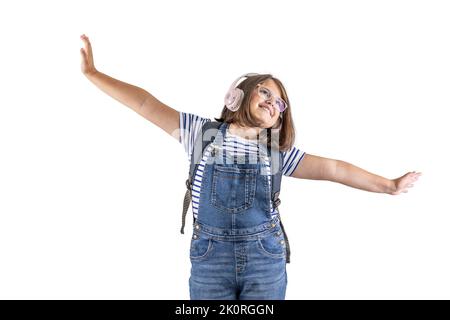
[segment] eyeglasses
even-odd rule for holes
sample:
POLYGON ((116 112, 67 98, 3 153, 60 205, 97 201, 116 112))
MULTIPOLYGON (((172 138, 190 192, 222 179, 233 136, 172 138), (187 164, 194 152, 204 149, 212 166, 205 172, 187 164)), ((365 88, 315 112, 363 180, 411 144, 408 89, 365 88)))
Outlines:
POLYGON ((275 97, 275 101, 274 106, 280 111, 278 112, 283 112, 287 107, 288 106, 286 102, 282 99, 280 97, 274 96, 274 95, 271 90, 259 84, 257 86, 257 90, 260 97, 264 99, 265 101, 270 100, 272 100, 272 97, 275 97))

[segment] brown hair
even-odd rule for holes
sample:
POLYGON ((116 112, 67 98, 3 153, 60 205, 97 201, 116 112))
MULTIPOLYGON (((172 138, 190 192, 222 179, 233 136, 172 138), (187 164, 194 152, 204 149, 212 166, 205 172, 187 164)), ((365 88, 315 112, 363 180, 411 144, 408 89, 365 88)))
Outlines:
POLYGON ((282 113, 280 113, 280 117, 275 126, 269 129, 271 137, 276 133, 279 137, 279 144, 278 146, 280 151, 287 151, 293 147, 295 139, 295 130, 292 118, 290 103, 285 89, 281 81, 269 74, 259 74, 261 75, 249 76, 236 87, 244 91, 244 97, 240 107, 236 112, 233 112, 224 105, 220 118, 213 118, 217 121, 229 123, 235 123, 242 126, 255 127, 259 127, 259 123, 250 115, 250 102, 253 90, 255 89, 257 85, 268 79, 272 79, 277 85, 281 93, 281 97, 287 104, 287 109, 282 113))

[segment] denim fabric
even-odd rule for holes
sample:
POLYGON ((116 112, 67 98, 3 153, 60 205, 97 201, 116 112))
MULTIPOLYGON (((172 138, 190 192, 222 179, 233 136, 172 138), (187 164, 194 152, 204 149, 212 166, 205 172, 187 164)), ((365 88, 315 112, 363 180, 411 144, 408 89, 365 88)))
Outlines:
MULTIPOLYGON (((242 163, 232 163, 225 161, 208 161, 204 168, 200 196, 198 215, 194 223, 190 249, 191 273, 189 281, 190 298, 194 300, 205 299, 243 300, 248 299, 268 299, 279 300, 284 299, 287 285, 285 240, 278 217, 272 218, 270 211, 270 196, 271 192, 268 177, 258 157, 257 161, 242 163)), ((223 123, 219 129, 224 138, 228 124, 223 123)), ((220 149, 222 142, 217 137, 213 144, 220 149)), ((211 158, 217 158, 217 154, 212 154, 211 158)))

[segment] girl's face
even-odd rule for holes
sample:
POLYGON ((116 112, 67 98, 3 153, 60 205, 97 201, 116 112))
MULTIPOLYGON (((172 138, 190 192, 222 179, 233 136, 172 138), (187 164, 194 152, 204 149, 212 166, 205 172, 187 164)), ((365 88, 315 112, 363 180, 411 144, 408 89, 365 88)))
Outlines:
POLYGON ((275 100, 277 97, 281 97, 281 93, 276 83, 272 79, 268 79, 259 84, 271 91, 273 95, 270 100, 266 100, 258 94, 258 87, 253 90, 252 95, 250 102, 250 110, 251 116, 261 122, 261 128, 271 128, 276 124, 278 119, 280 115, 279 111, 275 105, 275 100))

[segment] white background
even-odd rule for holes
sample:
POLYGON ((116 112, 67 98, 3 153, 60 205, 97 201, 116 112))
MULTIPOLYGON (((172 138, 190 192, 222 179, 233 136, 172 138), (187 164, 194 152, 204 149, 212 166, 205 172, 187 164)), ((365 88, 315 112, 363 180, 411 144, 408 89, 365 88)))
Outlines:
POLYGON ((444 1, 205 1, 17 1, 0 3, 1 60, 0 65, 0 299, 189 299, 189 250, 192 216, 188 216, 187 232, 183 237, 178 231, 189 161, 180 143, 136 113, 103 93, 83 76, 80 69, 81 34, 85 33, 91 40, 97 69, 115 78, 142 87, 173 108, 211 118, 220 115, 226 90, 239 75, 249 72, 271 73, 284 83, 290 97, 297 135, 296 146, 311 154, 347 161, 374 173, 392 179, 414 170, 424 173, 409 193, 396 196, 369 192, 326 181, 283 179, 280 209, 292 247, 292 263, 288 265, 287 299, 450 299, 448 148, 448 120, 450 73, 450 5, 444 1))

